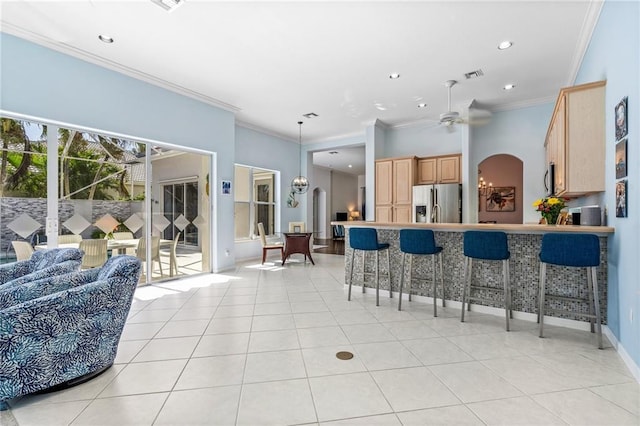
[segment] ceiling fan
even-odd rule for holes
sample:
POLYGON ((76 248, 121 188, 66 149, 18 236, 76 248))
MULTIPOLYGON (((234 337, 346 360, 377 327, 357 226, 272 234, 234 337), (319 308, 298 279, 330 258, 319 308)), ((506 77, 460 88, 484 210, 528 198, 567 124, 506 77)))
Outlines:
POLYGON ((453 111, 451 107, 451 88, 458 83, 456 80, 447 80, 444 84, 448 90, 448 110, 440 115, 439 120, 439 124, 446 126, 452 126, 453 124, 464 123, 472 125, 479 125, 486 124, 491 116, 491 111, 479 109, 473 107, 469 108, 469 117, 461 117, 457 111, 453 111))

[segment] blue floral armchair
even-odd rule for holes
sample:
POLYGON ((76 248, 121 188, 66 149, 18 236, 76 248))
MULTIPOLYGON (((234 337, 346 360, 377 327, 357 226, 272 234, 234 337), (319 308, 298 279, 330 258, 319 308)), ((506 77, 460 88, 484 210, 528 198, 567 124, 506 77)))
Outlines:
POLYGON ((102 268, 64 274, 0 290, 0 410, 7 409, 9 399, 43 390, 73 385, 87 380, 103 372, 113 364, 121 335, 141 271, 141 263, 137 258, 124 255, 110 258, 102 268))
POLYGON ((32 257, 28 260, 15 262, 0 266, 0 290, 3 289, 55 275, 71 272, 80 268, 83 254, 82 250, 71 248, 55 248, 57 249, 39 250, 33 253, 32 257))

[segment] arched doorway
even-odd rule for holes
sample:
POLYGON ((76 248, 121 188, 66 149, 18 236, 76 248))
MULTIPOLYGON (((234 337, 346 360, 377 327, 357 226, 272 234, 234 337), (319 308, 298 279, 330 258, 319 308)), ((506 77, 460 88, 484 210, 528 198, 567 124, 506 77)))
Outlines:
POLYGON ((523 223, 523 162, 516 157, 506 154, 498 154, 487 158, 478 164, 478 178, 480 186, 484 182, 483 189, 478 188, 478 219, 480 223, 486 222, 493 223, 523 223))

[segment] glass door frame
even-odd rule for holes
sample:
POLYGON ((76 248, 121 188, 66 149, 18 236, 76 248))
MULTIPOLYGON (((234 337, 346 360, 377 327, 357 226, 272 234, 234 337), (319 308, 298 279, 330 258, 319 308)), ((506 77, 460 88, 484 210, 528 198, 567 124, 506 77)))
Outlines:
MULTIPOLYGON (((146 217, 143 228, 145 238, 151 242, 152 228, 152 209, 151 188, 152 168, 151 153, 152 147, 158 147, 196 154, 208 157, 209 161, 209 176, 215 176, 216 153, 189 147, 185 147, 134 136, 81 126, 8 111, 0 109, 0 116, 5 118, 33 122, 47 126, 47 215, 45 227, 48 243, 52 248, 58 246, 58 224, 59 220, 58 211, 59 204, 58 193, 59 178, 58 173, 58 129, 62 128, 98 134, 111 137, 137 141, 145 144, 145 200, 144 209, 146 217)), ((214 230, 217 223, 215 191, 211 191, 208 199, 211 207, 207 225, 209 238, 207 269, 202 271, 203 274, 212 273, 217 264, 217 242, 214 237, 214 230)), ((146 244, 146 261, 145 270, 151 271, 153 262, 151 256, 151 244, 146 244)), ((139 284, 144 285, 153 283, 152 274, 145 274, 145 281, 139 284)), ((202 260, 203 266, 205 262, 204 256, 202 260)), ((201 251, 205 252, 205 246, 201 251)))

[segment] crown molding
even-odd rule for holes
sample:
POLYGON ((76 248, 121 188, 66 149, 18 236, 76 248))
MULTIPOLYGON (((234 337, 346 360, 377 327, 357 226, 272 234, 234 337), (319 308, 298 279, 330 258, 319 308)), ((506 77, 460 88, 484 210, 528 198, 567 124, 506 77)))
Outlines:
POLYGON ((532 99, 516 102, 504 104, 494 107, 489 110, 492 112, 499 112, 513 110, 518 109, 540 105, 548 103, 555 103, 558 95, 550 96, 532 99))
POLYGON ((165 80, 123 65, 119 63, 107 60, 80 49, 61 43, 26 30, 9 23, 2 22, 2 32, 15 36, 81 60, 85 61, 153 85, 173 92, 199 101, 212 106, 234 113, 241 111, 241 108, 235 106, 197 92, 165 80))
MULTIPOLYGON (((235 122, 236 125, 243 128, 261 133, 270 136, 278 138, 286 141, 291 142, 298 144, 298 140, 291 137, 274 131, 260 126, 255 124, 240 120, 236 119, 235 122)), ((305 145, 305 143, 302 144, 305 145)))
POLYGON ((584 19, 578 40, 574 51, 575 53, 572 62, 567 82, 567 86, 574 86, 576 78, 583 61, 597 23, 604 3, 603 1, 591 1, 584 19))

